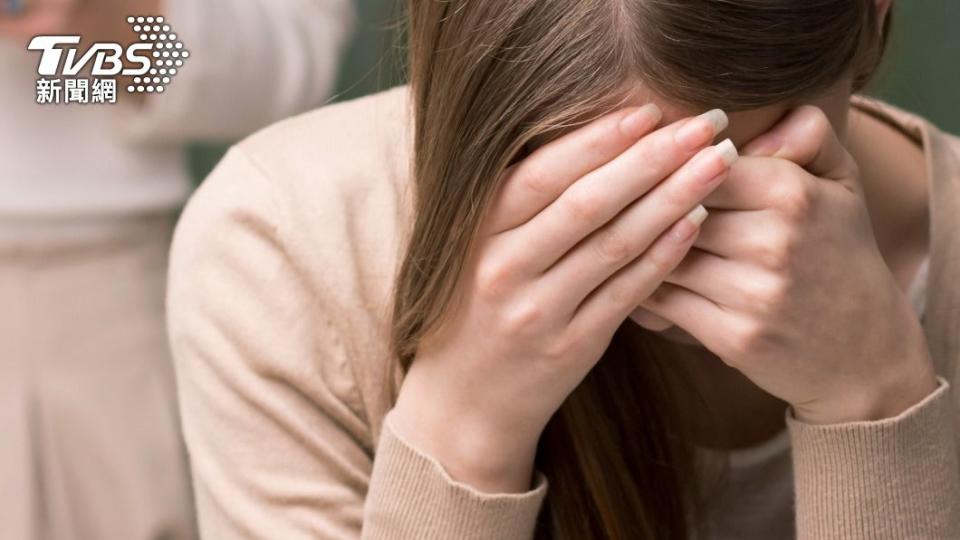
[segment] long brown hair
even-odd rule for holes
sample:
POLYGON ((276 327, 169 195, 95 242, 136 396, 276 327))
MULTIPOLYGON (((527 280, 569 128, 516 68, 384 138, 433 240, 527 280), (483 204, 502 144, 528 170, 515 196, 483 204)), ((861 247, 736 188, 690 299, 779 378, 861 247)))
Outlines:
MULTIPOLYGON (((624 99, 624 86, 635 79, 673 102, 735 111, 810 97, 851 72, 855 91, 862 87, 882 57, 886 32, 880 30, 873 0, 444 0, 409 0, 409 77, 415 130, 412 169, 415 193, 415 218, 395 285, 391 335, 395 366, 405 371, 414 360, 419 341, 444 315, 482 215, 509 164, 521 158, 532 139, 555 134, 615 109, 624 99)), ((664 366, 679 349, 626 321, 618 330, 604 356, 549 422, 540 442, 536 465, 549 477, 550 487, 536 530, 539 538, 684 538, 695 506, 696 473, 683 417, 670 392, 682 383, 682 375, 664 366)))

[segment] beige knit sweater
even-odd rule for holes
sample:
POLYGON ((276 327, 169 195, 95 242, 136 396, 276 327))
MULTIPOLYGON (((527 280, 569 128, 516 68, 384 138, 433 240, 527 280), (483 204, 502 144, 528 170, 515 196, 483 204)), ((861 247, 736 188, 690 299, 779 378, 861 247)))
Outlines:
MULTIPOLYGON (((176 362, 184 432, 191 457, 200 523, 205 538, 338 539, 361 538, 529 539, 550 482, 539 470, 529 492, 506 494, 484 493, 451 479, 436 460, 402 441, 390 429, 388 384, 397 389, 401 381, 385 379, 388 307, 393 275, 411 219, 410 130, 405 86, 329 107, 278 124, 236 145, 189 203, 175 236, 169 292, 169 329, 176 362)), ((793 461, 798 538, 960 538, 960 416, 954 393, 960 349, 960 243, 960 141, 912 114, 855 96, 853 104, 899 127, 925 147, 931 184, 932 241, 927 304, 923 323, 940 378, 939 389, 894 419, 823 426, 804 425, 787 416, 793 461)))

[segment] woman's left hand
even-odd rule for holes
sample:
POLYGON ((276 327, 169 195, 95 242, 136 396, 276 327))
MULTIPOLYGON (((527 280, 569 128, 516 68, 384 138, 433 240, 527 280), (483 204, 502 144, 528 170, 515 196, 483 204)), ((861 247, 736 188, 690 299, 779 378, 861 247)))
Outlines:
POLYGON ((789 403, 797 420, 820 424, 894 417, 933 391, 938 386, 920 322, 882 257, 875 240, 856 163, 839 140, 827 117, 819 108, 802 105, 746 147, 726 182, 704 200, 711 213, 689 254, 658 289, 640 306, 687 331, 726 363, 739 370, 765 391, 789 403))

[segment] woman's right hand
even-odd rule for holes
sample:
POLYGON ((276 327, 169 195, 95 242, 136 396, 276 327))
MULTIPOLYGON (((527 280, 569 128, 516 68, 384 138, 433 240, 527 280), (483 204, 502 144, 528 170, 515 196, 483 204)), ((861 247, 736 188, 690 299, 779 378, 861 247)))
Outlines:
POLYGON ((486 492, 521 492, 529 489, 537 443, 546 423, 601 357, 617 328, 680 262, 691 247, 706 212, 699 203, 722 182, 738 154, 730 140, 707 147, 726 126, 726 114, 716 110, 657 129, 662 114, 654 104, 609 114, 538 148, 510 169, 486 216, 442 324, 423 338, 390 415, 391 426, 401 438, 439 461, 452 478, 486 492))

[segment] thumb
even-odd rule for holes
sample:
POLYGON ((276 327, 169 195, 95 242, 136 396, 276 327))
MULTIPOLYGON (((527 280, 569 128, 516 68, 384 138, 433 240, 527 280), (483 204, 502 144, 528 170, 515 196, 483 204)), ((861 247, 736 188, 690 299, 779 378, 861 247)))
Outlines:
POLYGON ((855 190, 857 186, 858 167, 855 161, 841 142, 829 118, 822 109, 811 105, 803 105, 791 111, 770 130, 759 136, 744 147, 741 153, 747 156, 780 158, 796 163, 813 175, 822 178, 834 180, 855 190))

